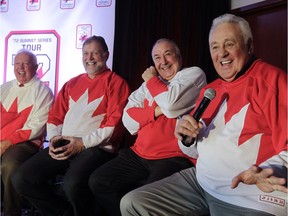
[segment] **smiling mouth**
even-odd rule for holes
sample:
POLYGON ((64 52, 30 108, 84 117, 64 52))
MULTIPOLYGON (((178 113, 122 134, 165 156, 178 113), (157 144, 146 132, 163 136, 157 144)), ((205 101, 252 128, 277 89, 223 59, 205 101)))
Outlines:
POLYGON ((232 62, 232 60, 228 60, 230 61, 221 61, 220 63, 222 66, 231 64, 232 62))
POLYGON ((170 68, 172 66, 165 66, 160 68, 163 70, 166 70, 170 68))
POLYGON ((95 62, 87 62, 87 65, 95 65, 97 63, 95 62))

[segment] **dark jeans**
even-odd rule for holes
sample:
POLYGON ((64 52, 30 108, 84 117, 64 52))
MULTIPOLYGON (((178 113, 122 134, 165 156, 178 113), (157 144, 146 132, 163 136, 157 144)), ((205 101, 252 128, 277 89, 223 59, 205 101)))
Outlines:
POLYGON ((40 212, 44 216, 53 216, 61 214, 68 211, 72 207, 75 216, 82 216, 91 215, 93 204, 93 197, 88 187, 88 180, 91 173, 98 167, 115 157, 115 155, 107 152, 97 147, 87 149, 70 159, 66 160, 56 160, 50 157, 48 153, 48 148, 41 151, 25 162, 12 177, 12 181, 17 191, 31 202, 40 212), (50 183, 59 174, 64 174, 63 184, 63 188, 66 197, 60 196, 55 191, 50 183))
POLYGON ((159 180, 183 169, 193 166, 193 163, 188 159, 181 157, 177 157, 155 160, 148 160, 140 157, 130 149, 125 149, 120 151, 119 155, 115 158, 99 168, 92 173, 89 180, 89 186, 95 197, 95 201, 97 205, 101 205, 110 216, 121 216, 120 209, 120 201, 123 195, 129 191, 139 186, 159 180))
POLYGON ((29 141, 25 142, 19 143, 10 147, 1 157, 1 176, 4 187, 3 199, 4 201, 4 211, 5 215, 17 216, 21 215, 21 209, 23 202, 20 195, 16 192, 13 186, 11 181, 11 177, 22 163, 38 152, 39 148, 29 141))

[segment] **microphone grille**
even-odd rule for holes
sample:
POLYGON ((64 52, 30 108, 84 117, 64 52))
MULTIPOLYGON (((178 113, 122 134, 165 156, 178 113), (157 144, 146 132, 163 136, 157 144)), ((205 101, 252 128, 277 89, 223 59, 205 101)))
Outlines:
POLYGON ((209 87, 206 91, 205 89, 204 96, 205 97, 211 100, 214 99, 215 95, 216 97, 216 91, 214 89, 210 88, 209 87))

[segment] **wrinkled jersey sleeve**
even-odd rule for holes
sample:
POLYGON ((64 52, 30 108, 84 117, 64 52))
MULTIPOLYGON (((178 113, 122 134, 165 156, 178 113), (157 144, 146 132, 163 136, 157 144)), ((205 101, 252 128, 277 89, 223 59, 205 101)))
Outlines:
POLYGON ((202 87, 206 86, 206 77, 204 72, 200 68, 196 67, 191 67, 179 71, 173 79, 167 83, 164 82, 157 77, 154 77, 147 82, 147 87, 152 96, 155 100, 157 104, 161 109, 164 115, 169 118, 176 118, 182 115, 190 112, 194 106, 197 98, 202 87))

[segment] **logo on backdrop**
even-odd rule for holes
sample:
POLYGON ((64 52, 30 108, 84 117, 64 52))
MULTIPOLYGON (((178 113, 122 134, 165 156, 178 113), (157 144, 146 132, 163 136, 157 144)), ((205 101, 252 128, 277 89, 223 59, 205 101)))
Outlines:
POLYGON ((84 42, 88 37, 92 36, 92 25, 90 24, 79 24, 81 25, 77 25, 76 30, 76 47, 77 49, 81 49, 84 42))
POLYGON ((56 31, 52 30, 42 31, 13 31, 8 34, 5 39, 5 46, 4 69, 4 82, 15 79, 14 72, 14 60, 15 56, 20 49, 26 49, 31 51, 37 56, 38 66, 38 72, 37 70, 38 77, 50 87, 54 94, 58 92, 58 78, 59 60, 60 38, 56 31))
POLYGON ((60 8, 63 9, 73 9, 75 6, 75 0, 61 0, 60 3, 60 8))
POLYGON ((36 11, 40 10, 41 0, 27 0, 26 5, 27 12, 28 11, 36 11))
POLYGON ((112 2, 112 0, 96 0, 96 6, 99 7, 107 7, 111 6, 112 2))
POLYGON ((0 12, 7 12, 8 11, 9 1, 10 0, 0 0, 0 12))

